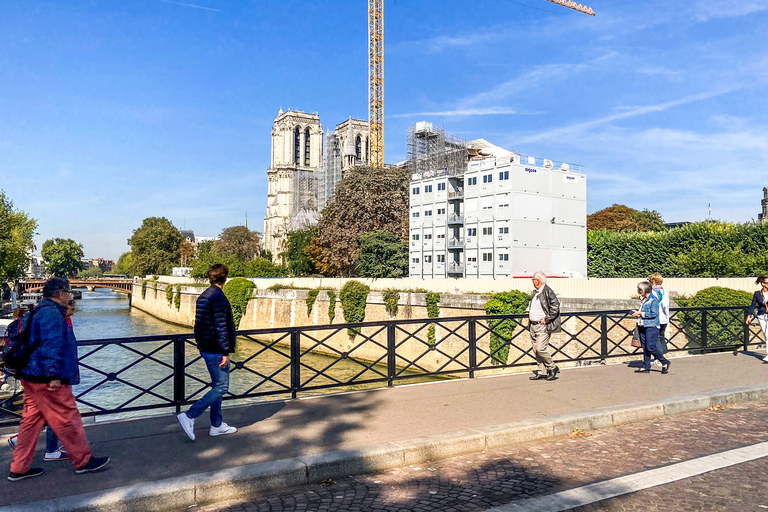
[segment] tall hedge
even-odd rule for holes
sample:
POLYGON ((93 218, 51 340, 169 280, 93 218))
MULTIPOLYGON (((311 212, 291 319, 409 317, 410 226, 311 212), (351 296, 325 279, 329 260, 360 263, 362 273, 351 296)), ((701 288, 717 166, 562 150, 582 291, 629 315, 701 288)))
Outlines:
POLYGON ((751 276, 762 273, 768 273, 768 222, 750 222, 739 224, 720 222, 699 222, 660 232, 612 232, 604 230, 589 231, 587 237, 588 276, 593 277, 644 277, 657 271, 667 277, 734 277, 751 276))
POLYGON ((244 278, 239 277, 230 280, 223 286, 223 291, 230 303, 232 310, 235 328, 239 328, 239 324, 247 309, 247 305, 255 288, 254 283, 244 278))
MULTIPOLYGON (((339 295, 346 323, 359 323, 364 321, 367 298, 370 291, 370 287, 356 280, 349 280, 341 289, 339 295)), ((360 333, 358 328, 348 330, 348 335, 353 336, 360 333)))

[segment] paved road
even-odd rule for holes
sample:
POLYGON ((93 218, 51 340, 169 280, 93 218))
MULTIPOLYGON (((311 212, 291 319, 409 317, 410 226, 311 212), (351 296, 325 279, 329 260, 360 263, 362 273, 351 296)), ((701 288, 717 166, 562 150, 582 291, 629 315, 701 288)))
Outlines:
MULTIPOLYGON (((192 509, 201 512, 288 512, 355 511, 416 512, 511 511, 510 503, 557 493, 602 481, 664 467, 674 472, 682 462, 768 441, 768 403, 731 405, 722 411, 703 411, 592 432, 586 437, 563 437, 415 466, 403 467, 380 474, 346 478, 327 486, 311 485, 268 494, 244 503, 224 503, 192 509)), ((580 511, 636 511, 659 510, 682 511, 748 511, 768 509, 768 488, 765 484, 768 461, 767 457, 572 509, 580 511)))
MULTIPOLYGON (((768 382, 768 365, 761 363, 761 353, 721 354, 676 358, 669 374, 636 374, 624 364, 564 369, 556 381, 530 381, 527 374, 451 381, 226 409, 225 421, 241 429, 236 435, 211 438, 207 435, 206 417, 198 418, 197 442, 186 439, 173 415, 114 423, 88 426, 87 431, 95 454, 107 454, 113 459, 103 472, 76 476, 67 463, 41 463, 42 453, 38 452, 37 460, 47 471, 42 477, 15 483, 0 479, 0 506, 61 497, 210 471, 334 450, 359 448, 373 444, 439 434, 468 428, 502 424, 595 408, 763 383, 768 382)), ((0 438, 0 467, 9 468, 11 455, 0 438)), ((536 473, 543 483, 550 477, 545 473, 536 473)))

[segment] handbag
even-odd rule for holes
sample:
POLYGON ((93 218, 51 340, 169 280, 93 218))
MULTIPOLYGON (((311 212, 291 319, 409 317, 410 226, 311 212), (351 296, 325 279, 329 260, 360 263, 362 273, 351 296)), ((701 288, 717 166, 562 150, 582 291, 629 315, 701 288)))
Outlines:
POLYGON ((642 345, 639 336, 639 328, 635 327, 633 334, 633 337, 631 341, 631 346, 637 348, 642 348, 642 345))

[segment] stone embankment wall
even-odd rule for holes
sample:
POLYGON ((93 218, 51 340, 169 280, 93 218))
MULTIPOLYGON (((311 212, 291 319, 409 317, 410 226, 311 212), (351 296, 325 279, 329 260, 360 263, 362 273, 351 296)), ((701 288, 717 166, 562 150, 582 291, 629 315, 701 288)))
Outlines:
MULTIPOLYGON (((306 300, 309 290, 300 289, 264 290, 256 289, 239 326, 239 330, 269 329, 302 326, 331 326, 302 331, 300 339, 302 349, 342 357, 347 355, 360 360, 386 363, 387 331, 380 326, 362 328, 362 336, 350 336, 346 330, 334 326, 345 322, 340 301, 336 300, 334 321, 329 317, 329 298, 326 291, 321 290, 308 316, 306 300)), ((397 367, 414 371, 461 370, 469 364, 468 338, 469 326, 468 321, 445 321, 449 318, 485 315, 484 307, 489 297, 482 295, 444 295, 439 303, 440 315, 435 324, 434 345, 429 343, 429 327, 426 323, 398 324, 395 330, 397 367)), ((163 320, 191 327, 194 323, 196 298, 205 288, 183 285, 179 309, 166 299, 166 283, 148 283, 144 298, 139 283, 134 287, 133 306, 163 320)), ((428 318, 424 293, 401 293, 397 313, 393 316, 387 312, 381 292, 371 292, 368 297, 365 322, 420 319, 428 318)), ((579 333, 578 340, 566 333, 553 335, 552 345, 571 357, 581 354, 597 355, 585 349, 585 345, 600 340, 599 321, 589 326, 590 317, 584 319, 573 317, 564 321, 564 329, 571 333, 579 333)), ((563 311, 627 310, 637 306, 637 300, 592 300, 563 298, 563 311)), ((513 343, 519 348, 511 347, 508 362, 531 363, 529 336, 522 327, 517 326, 513 343)), ((478 362, 490 365, 490 351, 491 335, 488 322, 476 323, 478 362)), ((286 333, 257 335, 259 340, 290 343, 286 333)), ((635 326, 633 320, 625 320, 627 331, 617 334, 623 336, 635 326)), ((631 352, 629 337, 621 343, 631 352)))

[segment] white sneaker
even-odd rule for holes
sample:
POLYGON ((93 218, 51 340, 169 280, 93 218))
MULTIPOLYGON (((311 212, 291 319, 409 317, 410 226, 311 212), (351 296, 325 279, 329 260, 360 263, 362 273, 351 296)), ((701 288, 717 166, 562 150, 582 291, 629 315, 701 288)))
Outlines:
POLYGON ((230 426, 222 421, 222 424, 218 427, 211 426, 209 432, 209 436, 216 436, 230 434, 237 432, 237 428, 230 426))
POLYGON ((7 443, 11 450, 15 450, 17 442, 18 436, 16 435, 14 435, 7 440, 7 443))
MULTIPOLYGON (((762 359, 764 361, 762 362, 767 362, 768 364, 768 354, 762 359)), ((10 443, 10 440, 9 441, 10 443)))
POLYGON ((45 452, 43 460, 46 461, 57 461, 68 460, 72 457, 64 450, 60 448, 60 449, 54 452, 45 452))
POLYGON ((658 360, 654 360, 652 363, 653 366, 662 366, 662 363, 658 360))
POLYGON ((182 428, 191 440, 195 441, 194 426, 194 419, 188 417, 186 413, 184 412, 178 414, 177 418, 182 428))

